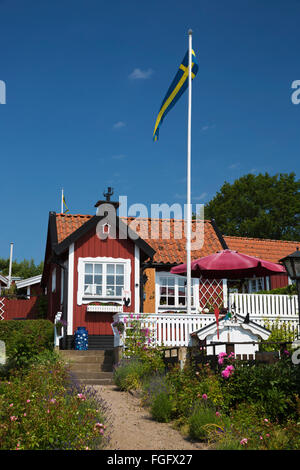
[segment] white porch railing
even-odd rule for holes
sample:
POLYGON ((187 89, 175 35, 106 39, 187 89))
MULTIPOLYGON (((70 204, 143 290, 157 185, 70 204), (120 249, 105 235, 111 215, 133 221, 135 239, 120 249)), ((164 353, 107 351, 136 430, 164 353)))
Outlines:
MULTIPOLYGON (((210 324, 216 320, 214 314, 190 314, 192 315, 174 313, 156 314, 142 314, 116 313, 114 316, 114 322, 122 322, 125 326, 125 332, 120 336, 117 329, 113 327, 114 335, 114 346, 123 346, 126 336, 126 330, 130 321, 130 315, 135 319, 139 318, 142 328, 149 328, 152 339, 152 344, 157 345, 162 345, 170 347, 191 345, 191 333, 210 324), (123 321, 127 319, 127 323, 123 321)), ((230 294, 230 305, 235 307, 235 312, 245 317, 248 312, 251 320, 264 327, 266 320, 271 324, 277 322, 281 325, 288 324, 289 328, 293 329, 297 331, 299 321, 298 312, 298 303, 297 296, 280 295, 246 294, 230 294)))
POLYGON ((299 322, 298 305, 298 297, 295 295, 291 296, 287 295, 261 294, 247 294, 231 293, 229 296, 231 307, 234 307, 235 312, 243 316, 249 313, 250 319, 262 326, 265 326, 266 320, 271 324, 277 322, 280 326, 284 324, 288 324, 290 328, 297 331, 299 322))
MULTIPOLYGON (((191 339, 190 334, 195 331, 215 321, 215 317, 214 314, 198 314, 190 315, 173 313, 175 314, 139 314, 138 318, 140 319, 142 329, 147 327, 150 331, 153 345, 176 346, 186 346, 191 345, 191 339)), ((123 346, 126 336, 126 326, 123 335, 119 335, 117 329, 113 327, 114 335, 114 347, 123 346)), ((130 324, 130 314, 121 313, 113 315, 114 322, 121 322, 126 325, 130 324), (125 318, 126 323, 123 322, 125 318)), ((133 319, 137 320, 137 314, 133 314, 133 319)))
POLYGON ((231 306, 235 305, 236 311, 237 313, 244 314, 248 313, 251 315, 257 315, 267 317, 267 316, 294 317, 298 317, 298 300, 296 295, 291 296, 287 295, 261 294, 244 294, 234 293, 230 295, 230 302, 231 306))

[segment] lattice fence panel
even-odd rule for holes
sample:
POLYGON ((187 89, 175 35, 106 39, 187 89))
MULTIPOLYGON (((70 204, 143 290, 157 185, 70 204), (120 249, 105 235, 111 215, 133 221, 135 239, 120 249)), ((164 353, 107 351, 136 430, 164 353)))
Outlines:
POLYGON ((211 307, 218 307, 220 308, 223 303, 223 281, 221 280, 200 279, 199 286, 199 300, 200 308, 211 307))
POLYGON ((4 318, 5 310, 5 298, 0 298, 0 321, 6 319, 4 318))

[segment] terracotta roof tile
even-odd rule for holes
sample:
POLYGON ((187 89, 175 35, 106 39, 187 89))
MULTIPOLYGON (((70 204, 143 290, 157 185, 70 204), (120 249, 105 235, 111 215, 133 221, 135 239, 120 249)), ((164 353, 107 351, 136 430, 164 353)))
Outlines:
MULTIPOLYGON (((121 218, 125 223, 129 224, 131 229, 136 230, 140 237, 146 241, 156 252, 153 259, 154 263, 173 264, 186 263, 186 238, 180 234, 184 232, 184 220, 164 219, 136 218, 131 217, 129 218, 121 218), (170 227, 170 235, 168 238, 168 232, 170 227), (164 233, 167 237, 163 238, 164 233)), ((249 255, 254 256, 273 262, 277 262, 282 258, 296 250, 297 246, 300 246, 300 242, 273 240, 254 238, 227 236, 223 236, 229 248, 249 255)), ((56 214, 56 219, 58 243, 60 243, 94 216, 90 215, 74 214, 56 214)), ((193 260, 213 253, 223 249, 210 221, 205 220, 204 227, 204 243, 201 249, 194 250, 190 253, 193 260)), ((198 221, 193 220, 193 231, 198 221)))
POLYGON ((227 244, 229 249, 234 250, 269 261, 277 263, 281 259, 295 251, 297 247, 300 247, 300 242, 292 241, 273 240, 267 239, 251 238, 243 237, 227 236, 223 236, 227 244))
MULTIPOLYGON (((132 218, 121 218, 125 223, 129 224, 131 229, 135 230, 139 235, 143 239, 156 251, 153 262, 157 263, 172 264, 177 264, 186 262, 186 239, 184 235, 184 221, 175 219, 154 219, 132 218)), ((56 214, 56 220, 58 243, 60 243, 85 223, 93 217, 92 215, 70 214, 56 214)), ((222 247, 211 222, 206 220, 204 224, 204 242, 202 247, 196 250, 192 250, 191 257, 194 259, 208 255, 222 249, 222 247)), ((192 230, 195 230, 198 223, 197 232, 199 235, 202 225, 194 220, 192 224, 192 230)))
POLYGON ((79 228, 85 223, 93 217, 92 215, 82 215, 78 214, 74 215, 68 214, 56 214, 56 221, 57 231, 58 243, 60 243, 66 238, 79 228))
MULTIPOLYGON (((136 230, 140 237, 144 239, 156 252, 153 260, 155 263, 172 264, 186 263, 186 239, 184 235, 184 220, 172 219, 160 219, 122 218, 123 221, 129 224, 131 228, 136 230), (168 238, 163 238, 164 234, 168 238)), ((202 248, 200 244, 198 249, 192 250, 191 255, 192 259, 196 259, 213 253, 222 249, 222 246, 210 221, 204 220, 204 242, 202 248)), ((203 228, 202 224, 195 220, 192 220, 192 231, 195 232, 196 228, 199 235, 203 228)))

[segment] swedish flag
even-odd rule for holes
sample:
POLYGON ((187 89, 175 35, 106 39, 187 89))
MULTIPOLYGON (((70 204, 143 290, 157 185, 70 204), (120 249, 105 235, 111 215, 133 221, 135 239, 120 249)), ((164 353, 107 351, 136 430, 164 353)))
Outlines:
MULTIPOLYGON (((178 71, 166 94, 157 117, 153 134, 153 140, 157 142, 159 135, 159 129, 166 115, 172 108, 176 103, 187 88, 188 86, 189 62, 189 53, 187 52, 183 59, 178 71)), ((195 53, 192 49, 192 79, 196 76, 199 67, 196 58, 195 53)))
POLYGON ((67 206, 64 195, 63 196, 62 198, 63 204, 65 207, 66 208, 63 213, 65 213, 69 212, 68 206, 67 206))

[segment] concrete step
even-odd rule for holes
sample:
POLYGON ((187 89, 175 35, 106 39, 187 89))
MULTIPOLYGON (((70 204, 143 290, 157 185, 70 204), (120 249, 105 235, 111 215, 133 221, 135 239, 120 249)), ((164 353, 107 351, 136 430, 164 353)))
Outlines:
POLYGON ((83 371, 90 372, 112 372, 113 368, 113 366, 111 362, 107 363, 96 363, 98 362, 92 363, 73 363, 73 362, 69 364, 69 369, 73 372, 75 373, 80 372, 85 372, 83 371))
POLYGON ((76 381, 80 384, 87 385, 109 385, 113 383, 112 379, 79 379, 76 381))
POLYGON ((89 356, 83 357, 85 356, 72 357, 64 356, 63 358, 66 363, 71 364, 113 364, 113 358, 111 357, 91 356, 89 356))
POLYGON ((88 357, 92 356, 97 357, 113 357, 113 350, 104 350, 100 349, 102 350, 85 350, 87 351, 81 350, 59 350, 59 354, 64 357, 72 357, 76 358, 81 357, 88 357))
POLYGON ((95 379, 99 380, 100 379, 112 380, 113 374, 112 372, 101 372, 89 371, 91 372, 85 371, 76 372, 78 371, 74 372, 73 373, 77 380, 95 379))

